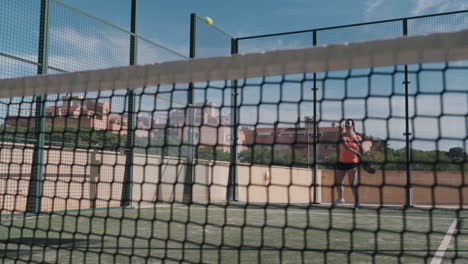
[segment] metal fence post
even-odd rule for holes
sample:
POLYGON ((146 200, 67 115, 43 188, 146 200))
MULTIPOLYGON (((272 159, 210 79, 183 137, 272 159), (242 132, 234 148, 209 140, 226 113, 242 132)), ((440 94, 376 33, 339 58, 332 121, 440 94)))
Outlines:
MULTIPOLYGON (((410 165, 411 167, 411 154, 410 150, 411 144, 410 140, 411 132, 410 134, 409 115, 409 84, 410 82, 408 78, 408 67, 406 64, 404 67, 404 79, 403 83, 405 86, 405 132, 403 135, 405 136, 406 150, 406 198, 405 207, 412 207, 412 189, 411 170, 410 165)), ((407 19, 403 19, 403 36, 407 36, 408 32, 407 19)))
MULTIPOLYGON (((36 108, 34 122, 34 127, 36 138, 32 160, 32 165, 26 207, 26 212, 33 213, 39 213, 41 210, 41 203, 43 188, 44 160, 44 152, 46 121, 45 119, 46 95, 35 97, 36 108)), ((38 63, 37 74, 46 74, 48 67, 48 44, 49 12, 49 0, 41 0, 40 19, 39 38, 38 63)))
MULTIPOLYGON (((238 126, 239 122, 238 117, 238 94, 237 80, 232 81, 231 106, 231 120, 230 153, 230 159, 229 174, 227 190, 227 201, 238 201, 238 180, 237 161, 238 155, 237 151, 238 137, 238 126)), ((237 39, 231 39, 231 54, 237 54, 238 50, 237 39)))
MULTIPOLYGON (((123 183, 123 187, 121 201, 121 206, 131 206, 132 194, 133 170, 133 165, 134 151, 133 151, 135 139, 135 96, 133 90, 128 90, 127 92, 128 96, 127 101, 128 112, 127 135, 126 145, 125 152, 126 157, 125 164, 125 169, 123 183)), ((132 0, 131 7, 131 25, 130 46, 130 57, 129 64, 134 66, 137 62, 137 46, 136 29, 137 7, 137 0, 132 0)))
MULTIPOLYGON (((318 162, 317 164, 318 156, 318 148, 317 143, 319 139, 318 131, 318 127, 317 96, 318 87, 317 86, 317 75, 315 72, 313 75, 313 129, 314 133, 313 144, 313 171, 314 175, 313 180, 314 187, 313 185, 314 192, 313 203, 320 203, 320 199, 318 195, 318 191, 320 187, 318 184, 318 162)), ((313 31, 313 46, 317 46, 317 31, 313 31)))
MULTIPOLYGON (((192 200, 193 174, 193 153, 194 155, 193 145, 194 137, 193 139, 194 113, 194 106, 193 87, 193 83, 190 83, 188 88, 187 109, 186 113, 187 117, 187 125, 186 123, 187 131, 187 150, 186 171, 184 180, 183 197, 183 201, 189 204, 192 200)), ((192 60, 196 55, 196 29, 197 17, 195 13, 192 13, 190 19, 190 45, 189 56, 192 60)), ((182 131, 182 138, 184 137, 184 133, 182 131)))
POLYGON ((100 168, 103 155, 102 156, 103 152, 99 152, 100 156, 99 160, 98 157, 98 150, 96 149, 92 149, 91 152, 88 152, 88 157, 89 155, 88 161, 90 165, 89 196, 90 204, 90 208, 96 208, 97 195, 98 185, 100 178, 100 168))

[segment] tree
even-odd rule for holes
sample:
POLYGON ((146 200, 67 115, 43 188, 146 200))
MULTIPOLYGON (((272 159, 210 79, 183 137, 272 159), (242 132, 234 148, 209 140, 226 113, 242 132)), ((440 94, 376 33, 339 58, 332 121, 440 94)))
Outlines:
POLYGON ((385 160, 384 153, 377 151, 368 151, 363 155, 362 159, 364 162, 375 163, 383 163, 385 160))
POLYGON ((331 152, 325 159, 320 165, 319 163, 319 168, 322 169, 334 169, 336 164, 338 161, 338 156, 337 152, 331 152))
POLYGON ((439 159, 437 151, 424 151, 415 149, 411 149, 411 168, 412 170, 423 171, 431 171, 435 169, 434 166, 438 160, 439 159))
POLYGON ((271 164, 272 162, 272 153, 271 148, 268 147, 256 146, 253 151, 253 163, 260 164, 271 164))
POLYGON ((208 146, 210 147, 202 147, 198 148, 198 154, 197 158, 199 159, 206 160, 210 160, 229 161, 230 159, 230 153, 217 149, 214 147, 208 146))
POLYGON ((263 164, 267 165, 272 164, 271 159, 272 161, 272 154, 271 149, 270 147, 262 146, 256 146, 251 150, 245 150, 239 153, 239 159, 241 162, 257 164, 263 164))
POLYGON ((460 163, 462 160, 456 163, 453 162, 448 155, 448 154, 449 153, 440 151, 438 156, 437 162, 435 168, 431 169, 433 170, 442 171, 460 171, 461 169, 460 163))
POLYGON ((406 152, 405 148, 395 150, 389 147, 387 148, 386 149, 386 153, 382 153, 384 154, 384 169, 388 171, 394 170, 395 171, 402 171, 406 170, 406 152))
POLYGON ((89 127, 63 126, 56 125, 52 126, 46 126, 46 134, 45 136, 46 144, 61 146, 73 146, 87 148, 96 148, 114 151, 125 145, 127 137, 126 135, 116 134, 111 131, 99 130, 89 127))
POLYGON ((278 152, 274 152, 274 162, 275 164, 291 166, 300 167, 306 167, 307 165, 307 160, 302 154, 302 153, 296 150, 291 150, 286 153, 287 154, 282 154, 278 152))
POLYGON ((465 160, 465 155, 466 155, 463 148, 459 147, 453 147, 455 148, 450 148, 448 153, 447 154, 448 157, 454 162, 461 162, 465 160))
POLYGON ((240 152, 239 151, 238 157, 239 161, 245 163, 252 163, 252 151, 249 149, 245 150, 244 150, 240 152))
POLYGON ((139 153, 150 155, 162 155, 164 152, 164 156, 179 157, 186 157, 186 150, 187 146, 182 145, 180 138, 178 136, 170 135, 156 135, 158 136, 144 137, 136 137, 135 142, 135 151, 139 153))

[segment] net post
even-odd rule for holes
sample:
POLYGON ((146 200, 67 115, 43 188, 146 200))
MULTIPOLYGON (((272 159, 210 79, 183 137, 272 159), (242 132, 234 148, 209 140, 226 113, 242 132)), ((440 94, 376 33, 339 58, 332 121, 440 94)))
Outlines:
MULTIPOLYGON (((410 82, 408 76, 408 66, 404 64, 404 79, 403 83, 405 87, 405 134, 404 132, 406 148, 405 152, 406 162, 406 188, 405 192, 406 196, 405 203, 405 207, 412 207, 412 189, 411 170, 410 165, 411 167, 411 152, 410 148, 411 144, 410 139, 411 132, 410 134, 409 115, 409 84, 410 82)), ((406 36, 408 35, 408 28, 407 19, 403 19, 403 35, 406 36)))
MULTIPOLYGON (((127 135, 125 153, 125 169, 123 183, 122 188, 121 206, 131 206, 132 194, 133 170, 133 164, 134 152, 133 150, 135 138, 135 96, 133 90, 127 90, 127 104, 128 110, 127 131, 127 135)), ((130 49, 129 56, 130 54, 129 63, 131 65, 135 65, 137 62, 137 39, 135 35, 136 33, 137 4, 138 0, 132 0, 131 5, 131 22, 130 49)))
MULTIPOLYGON (((227 190, 227 194, 226 201, 238 201, 238 179, 237 162, 238 154, 237 152, 238 136, 238 84, 237 79, 232 81, 231 106, 231 126, 230 149, 230 157, 229 176, 227 190)), ((231 42, 231 54, 238 54, 238 40, 232 37, 231 42)))
MULTIPOLYGON (((318 184, 318 164, 317 162, 318 158, 317 143, 319 139, 318 134, 318 127, 317 94, 318 89, 317 84, 317 75, 314 71, 313 76, 313 89, 312 87, 313 93, 313 132, 314 136, 313 141, 313 192, 314 190, 313 204, 320 204, 320 198, 318 192, 320 187, 318 184)), ((317 46, 317 31, 313 30, 313 46, 317 46)))
MULTIPOLYGON (((186 123, 187 131, 187 142, 186 165, 186 171, 184 180, 183 197, 183 203, 190 203, 192 200, 193 174, 193 142, 194 110, 193 83, 189 83, 187 101, 187 110, 186 114, 187 118, 187 125, 186 123)), ((196 55, 196 31, 197 15, 193 12, 190 17, 190 46, 189 55, 190 59, 194 59, 196 55)), ((182 131, 182 137, 184 137, 184 133, 182 131)))
MULTIPOLYGON (((39 213, 41 210, 41 201, 43 189, 44 159, 45 131, 46 126, 45 111, 47 97, 44 95, 35 97, 36 108, 34 122, 34 127, 36 138, 34 144, 34 148, 32 160, 32 165, 26 207, 26 212, 31 213, 39 213)), ((46 74, 48 69, 48 62, 49 12, 49 0, 41 0, 39 38, 38 63, 37 74, 46 74)))

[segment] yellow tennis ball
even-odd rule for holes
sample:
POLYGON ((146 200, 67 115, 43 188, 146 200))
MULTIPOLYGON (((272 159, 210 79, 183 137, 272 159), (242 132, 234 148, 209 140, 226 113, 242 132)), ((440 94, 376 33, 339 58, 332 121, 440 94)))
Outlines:
POLYGON ((206 17, 204 20, 204 21, 206 24, 211 25, 213 24, 213 20, 209 17, 206 17))

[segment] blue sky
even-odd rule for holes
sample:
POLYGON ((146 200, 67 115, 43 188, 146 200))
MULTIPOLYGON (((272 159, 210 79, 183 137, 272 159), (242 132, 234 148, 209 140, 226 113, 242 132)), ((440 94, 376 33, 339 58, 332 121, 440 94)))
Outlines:
MULTIPOLYGON (((171 1, 139 0, 139 11, 138 28, 139 34, 185 54, 188 55, 189 31, 189 19, 190 13, 196 13, 202 16, 208 16, 212 18, 217 26, 236 37, 241 37, 254 35, 316 28, 355 23, 396 18, 419 15, 468 9, 468 0, 329 0, 325 1, 311 0, 239 0, 235 1, 219 0, 175 0, 171 1)), ((128 29, 130 20, 129 13, 131 0, 61 0, 87 12, 128 29)))

